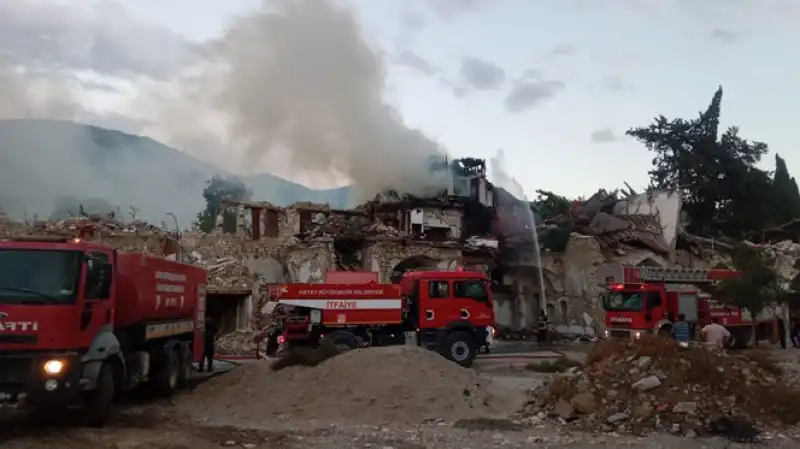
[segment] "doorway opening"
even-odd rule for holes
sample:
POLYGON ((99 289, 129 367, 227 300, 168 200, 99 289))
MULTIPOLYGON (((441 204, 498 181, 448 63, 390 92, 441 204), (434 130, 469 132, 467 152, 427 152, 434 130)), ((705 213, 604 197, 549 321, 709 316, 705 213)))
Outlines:
POLYGON ((252 307, 250 290, 238 290, 236 291, 220 291, 207 293, 206 308, 206 316, 211 318, 212 322, 218 327, 220 336, 249 326, 250 315, 252 307))

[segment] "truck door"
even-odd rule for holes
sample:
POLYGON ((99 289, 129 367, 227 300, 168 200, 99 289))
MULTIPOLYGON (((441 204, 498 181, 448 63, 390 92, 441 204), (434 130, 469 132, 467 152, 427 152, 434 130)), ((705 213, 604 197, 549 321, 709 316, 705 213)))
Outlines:
POLYGON ((419 325, 420 329, 437 329, 446 327, 454 318, 459 316, 459 308, 453 299, 452 292, 452 284, 449 280, 443 279, 429 279, 420 281, 419 302, 419 325))
POLYGON ((488 281, 481 279, 452 280, 453 290, 453 307, 458 309, 458 317, 453 319, 459 319, 468 321, 472 324, 479 327, 494 325, 494 312, 489 291, 488 281))
POLYGON ((84 273, 84 292, 82 304, 79 303, 78 344, 82 347, 89 347, 97 334, 107 326, 112 330, 113 314, 113 286, 114 258, 112 252, 89 252, 87 256, 84 273))

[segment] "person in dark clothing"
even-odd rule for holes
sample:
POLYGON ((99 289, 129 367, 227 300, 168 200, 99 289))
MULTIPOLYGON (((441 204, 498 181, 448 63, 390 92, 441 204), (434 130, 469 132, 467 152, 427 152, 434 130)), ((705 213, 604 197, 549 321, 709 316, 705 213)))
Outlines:
POLYGON ((795 318, 792 325, 790 335, 793 347, 794 348, 800 348, 800 319, 795 318))
POLYGON ((215 341, 218 330, 211 318, 207 316, 205 324, 205 335, 203 356, 200 362, 199 369, 200 373, 204 371, 204 365, 207 364, 208 370, 209 372, 213 372, 213 361, 215 354, 215 341))
POLYGON ((782 349, 786 349, 787 345, 786 336, 786 328, 784 318, 778 317, 777 322, 780 345, 782 349))
POLYGON ((538 322, 537 335, 537 340, 539 345, 543 345, 547 342, 548 324, 548 318, 546 312, 543 310, 541 310, 538 322))

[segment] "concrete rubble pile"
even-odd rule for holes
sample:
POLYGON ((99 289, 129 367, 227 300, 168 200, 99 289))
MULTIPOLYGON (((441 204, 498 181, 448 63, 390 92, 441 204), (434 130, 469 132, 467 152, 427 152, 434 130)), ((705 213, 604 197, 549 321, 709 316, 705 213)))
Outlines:
MULTIPOLYGON (((228 355, 242 355, 251 356, 255 355, 258 348, 256 341, 257 332, 249 329, 240 329, 218 337, 216 347, 216 353, 228 355)), ((263 346, 260 351, 263 352, 263 346)))
POLYGON ((378 223, 374 223, 368 217, 358 214, 331 213, 328 217, 320 214, 312 219, 312 224, 316 225, 310 229, 308 237, 313 237, 333 236, 341 238, 354 237, 361 237, 371 235, 377 235, 391 237, 399 237, 400 233, 397 229, 378 223))
POLYGON ((228 290, 248 290, 252 288, 253 282, 252 276, 246 266, 237 259, 233 257, 219 258, 214 263, 200 263, 199 265, 206 269, 208 275, 209 285, 209 289, 228 290))
POLYGON ((644 248, 660 254, 666 254, 670 252, 670 247, 664 239, 661 224, 657 216, 653 215, 635 215, 629 214, 620 206, 624 200, 618 197, 618 191, 608 192, 602 189, 584 201, 574 203, 570 212, 564 216, 552 217, 537 224, 541 238, 545 238, 548 232, 556 231, 565 224, 569 223, 573 231, 583 235, 594 236, 603 247, 615 249, 622 245, 627 245, 644 248))
POLYGON ((704 347, 682 348, 673 341, 648 336, 635 343, 600 343, 589 357, 589 363, 581 370, 577 368, 540 389, 536 398, 526 408, 527 419, 541 421, 551 417, 571 426, 591 431, 644 433, 659 431, 693 437, 709 432, 715 422, 725 419, 751 423, 757 428, 781 429, 800 422, 800 412, 797 408, 800 392, 788 386, 779 376, 762 369, 758 361, 733 356, 704 347))
POLYGON ((7 220, 1 221, 3 229, 9 235, 14 234, 43 235, 47 234, 54 235, 85 236, 90 238, 97 234, 120 233, 145 234, 169 234, 169 232, 157 226, 138 220, 127 223, 109 217, 91 216, 80 216, 57 221, 36 221, 29 224, 7 220))

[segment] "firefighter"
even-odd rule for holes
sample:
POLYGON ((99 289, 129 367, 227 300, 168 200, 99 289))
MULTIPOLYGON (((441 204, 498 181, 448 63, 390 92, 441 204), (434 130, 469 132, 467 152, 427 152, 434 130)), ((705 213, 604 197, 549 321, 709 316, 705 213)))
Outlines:
POLYGON ((213 372, 213 361, 215 354, 216 334, 217 336, 218 329, 215 325, 210 317, 206 317, 204 345, 204 350, 202 358, 200 362, 199 369, 200 373, 204 371, 204 365, 207 364, 208 372, 213 372))
POLYGON ((546 343, 548 331, 548 318, 546 312, 543 310, 541 310, 538 322, 538 327, 537 338, 539 345, 543 345, 546 343))

